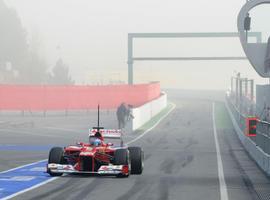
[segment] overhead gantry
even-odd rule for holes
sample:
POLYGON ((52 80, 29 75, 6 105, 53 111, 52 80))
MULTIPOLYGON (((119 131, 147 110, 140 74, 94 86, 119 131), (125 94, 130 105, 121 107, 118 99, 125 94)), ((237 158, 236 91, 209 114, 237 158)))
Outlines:
MULTIPOLYGON (((238 56, 232 57, 233 56, 227 57, 225 56, 221 57, 134 57, 133 52, 133 47, 134 39, 139 38, 222 38, 235 37, 239 37, 239 33, 237 32, 204 32, 202 33, 129 33, 128 36, 128 82, 129 84, 133 84, 133 65, 134 61, 185 61, 189 60, 193 61, 208 60, 244 60, 247 58, 245 57, 238 56)), ((257 43, 261 43, 261 33, 259 32, 250 32, 249 35, 251 37, 255 37, 257 43)))

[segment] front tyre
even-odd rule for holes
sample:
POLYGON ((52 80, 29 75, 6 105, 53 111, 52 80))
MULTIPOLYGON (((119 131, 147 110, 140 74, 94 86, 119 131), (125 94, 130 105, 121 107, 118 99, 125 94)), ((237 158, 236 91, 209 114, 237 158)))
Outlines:
POLYGON ((143 169, 144 165, 144 154, 143 150, 139 147, 129 147, 128 149, 130 154, 131 164, 131 174, 142 174, 143 169))
MULTIPOLYGON (((113 164, 116 165, 120 165, 129 166, 129 153, 127 149, 119 149, 115 150, 114 156, 114 160, 113 164)), ((122 173, 116 176, 120 178, 127 177, 129 176, 129 170, 127 170, 128 172, 122 173)))
MULTIPOLYGON (((53 163, 58 164, 62 164, 64 160, 63 155, 64 151, 62 147, 53 147, 50 151, 48 160, 48 164, 53 163)), ((52 176, 60 176, 64 173, 55 173, 50 171, 50 169, 48 169, 48 173, 52 176)))

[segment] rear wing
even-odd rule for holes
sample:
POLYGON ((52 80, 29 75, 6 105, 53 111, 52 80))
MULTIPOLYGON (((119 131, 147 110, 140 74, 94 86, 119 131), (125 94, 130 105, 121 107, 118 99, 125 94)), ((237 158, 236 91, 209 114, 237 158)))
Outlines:
MULTIPOLYGON (((101 134, 103 138, 107 138, 120 139, 122 138, 122 130, 118 129, 100 129, 99 131, 101 134)), ((98 129, 89 129, 89 136, 95 136, 95 135, 98 131, 98 129)))

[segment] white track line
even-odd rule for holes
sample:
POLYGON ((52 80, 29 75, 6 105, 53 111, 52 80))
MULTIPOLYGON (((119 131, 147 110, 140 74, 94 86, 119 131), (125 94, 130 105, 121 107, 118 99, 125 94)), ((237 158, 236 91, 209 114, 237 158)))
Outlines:
POLYGON ((9 196, 5 197, 1 199, 0 200, 7 200, 17 196, 26 192, 34 189, 46 184, 55 180, 59 178, 60 177, 54 177, 48 180, 38 184, 26 189, 19 192, 13 194, 9 196))
MULTIPOLYGON (((174 106, 161 118, 150 128, 146 130, 136 138, 132 140, 125 144, 130 144, 136 141, 144 136, 153 129, 165 118, 171 113, 171 111, 175 109, 175 104, 171 104, 174 106)), ((55 180, 61 177, 55 177, 46 181, 31 187, 14 194, 4 198, 0 199, 1 200, 7 200, 11 198, 15 197, 26 192, 34 189, 46 184, 55 180)), ((42 161, 40 161, 33 163, 22 166, 15 168, 2 172, 0 172, 0 174, 3 173, 17 169, 22 168, 26 166, 38 163, 44 161, 43 159, 42 161)))
POLYGON ((42 160, 32 163, 24 165, 14 168, 4 171, 1 171, 0 174, 6 173, 14 170, 20 169, 24 167, 26 167, 32 165, 38 164, 38 163, 46 161, 48 159, 43 159, 45 160, 42 160))
POLYGON ((217 156, 218 172, 219 179, 220 193, 220 199, 223 200, 228 200, 228 195, 227 186, 225 181, 224 174, 223 165, 221 157, 220 148, 218 140, 216 127, 215 118, 215 104, 213 101, 212 108, 212 112, 213 128, 215 143, 217 156))
POLYGON ((144 132, 134 139, 126 143, 127 145, 132 143, 136 141, 144 136, 157 126, 160 122, 170 114, 172 110, 174 110, 176 106, 175 104, 172 104, 173 106, 165 115, 156 122, 153 126, 146 130, 144 132))
MULTIPOLYGON (((52 178, 46 181, 39 184, 35 185, 31 187, 21 191, 13 194, 9 196, 2 198, 0 200, 7 200, 19 195, 26 192, 34 189, 41 186, 46 184, 57 179, 58 178, 60 177, 55 177, 53 178, 52 178)), ((11 171, 19 169, 32 165, 42 162, 46 161, 47 159, 39 161, 32 163, 28 164, 14 168, 4 171, 0 172, 0 174, 6 173, 11 171)))

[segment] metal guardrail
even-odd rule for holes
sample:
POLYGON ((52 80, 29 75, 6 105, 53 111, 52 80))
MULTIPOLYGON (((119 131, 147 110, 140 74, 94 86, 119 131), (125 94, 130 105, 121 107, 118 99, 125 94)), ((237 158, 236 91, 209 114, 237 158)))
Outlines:
POLYGON ((258 131, 256 135, 256 137, 248 137, 243 130, 243 126, 238 124, 243 124, 243 118, 247 117, 247 114, 246 116, 241 114, 237 108, 232 103, 228 97, 225 102, 226 106, 227 109, 233 124, 235 130, 237 135, 245 149, 263 171, 269 176, 270 176, 270 160, 269 147, 269 132, 268 130, 270 126, 270 124, 266 122, 260 121, 258 121, 258 131))
MULTIPOLYGON (((257 121, 256 130, 256 137, 250 137, 251 140, 266 153, 269 154, 270 154, 270 123, 265 121, 259 120, 257 121)), ((247 116, 241 113, 240 112, 235 105, 231 102, 229 98, 228 97, 227 101, 231 111, 241 130, 244 134, 246 131, 246 120, 247 116)))
POLYGON ((231 102, 229 98, 227 99, 228 101, 228 105, 230 108, 234 117, 238 124, 242 132, 245 133, 246 129, 246 116, 242 114, 241 113, 237 107, 231 102))
POLYGON ((263 121, 259 121, 257 122, 256 133, 256 143, 265 153, 270 154, 270 123, 263 121))

